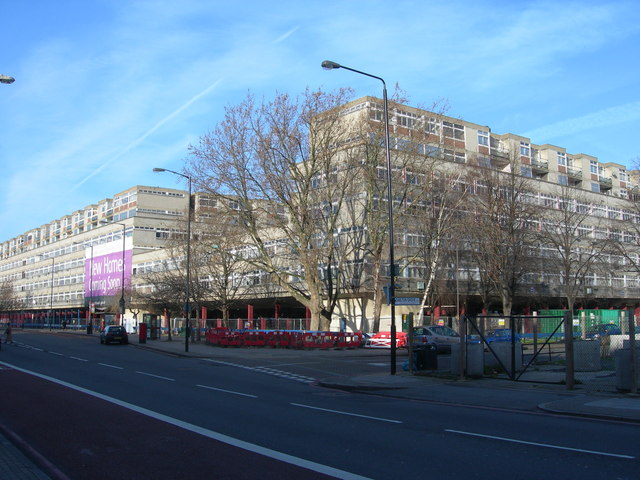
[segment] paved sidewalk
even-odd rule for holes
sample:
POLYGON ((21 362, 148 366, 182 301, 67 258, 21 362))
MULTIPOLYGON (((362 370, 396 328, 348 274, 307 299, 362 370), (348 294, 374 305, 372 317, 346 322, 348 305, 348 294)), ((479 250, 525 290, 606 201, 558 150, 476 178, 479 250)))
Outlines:
POLYGON ((23 449, 29 450, 27 446, 11 432, 4 428, 0 428, 0 478, 10 480, 58 480, 58 478, 47 475, 43 470, 48 469, 43 464, 37 465, 35 459, 29 458, 15 445, 20 445, 23 449))

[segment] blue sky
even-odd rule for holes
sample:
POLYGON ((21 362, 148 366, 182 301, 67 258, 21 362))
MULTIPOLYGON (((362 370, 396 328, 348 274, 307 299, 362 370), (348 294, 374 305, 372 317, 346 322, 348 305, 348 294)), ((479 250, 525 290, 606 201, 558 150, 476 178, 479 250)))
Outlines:
POLYGON ((151 172, 156 166, 180 171, 189 146, 221 120, 224 107, 239 102, 249 91, 271 99, 278 91, 297 94, 307 88, 353 86, 357 96, 381 96, 380 82, 343 70, 323 71, 319 65, 325 58, 385 78, 391 92, 397 82, 416 107, 446 100, 449 115, 491 127, 493 132, 530 136, 535 144, 549 143, 567 148, 569 153, 584 153, 632 167, 640 154, 640 61, 640 2, 630 1, 356 1, 281 1, 151 0, 0 0, 0 30, 4 39, 0 53, 0 73, 16 77, 15 84, 0 86, 0 242, 138 184, 185 188, 179 177, 151 172))

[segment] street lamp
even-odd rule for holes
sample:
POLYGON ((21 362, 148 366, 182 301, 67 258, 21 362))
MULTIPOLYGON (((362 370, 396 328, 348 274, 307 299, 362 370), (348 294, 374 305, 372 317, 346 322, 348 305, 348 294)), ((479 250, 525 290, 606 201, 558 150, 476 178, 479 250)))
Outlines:
POLYGON ((103 219, 100 223, 104 225, 111 224, 116 224, 122 226, 122 267, 121 290, 121 297, 119 303, 120 312, 121 316, 120 324, 124 326, 125 302, 124 294, 125 284, 125 236, 126 224, 118 222, 109 222, 103 219))
MULTIPOLYGON (((87 334, 92 334, 93 326, 92 312, 93 304, 93 257, 94 259, 93 250, 93 242, 89 246, 91 251, 90 266, 90 286, 89 313, 89 317, 87 327, 87 334)), ((75 245, 85 245, 81 242, 74 242, 75 245)), ((123 267, 124 270, 124 264, 123 267)))
MULTIPOLYGON (((48 314, 48 318, 49 330, 53 329, 52 328, 52 324, 53 302, 53 293, 54 275, 55 261, 55 257, 51 256, 52 263, 51 267, 50 292, 50 308, 48 314)), ((41 254, 37 256, 44 259, 44 255, 41 254)))
POLYGON ((383 86, 384 121, 385 131, 385 146, 387 177, 388 224, 389 234, 389 250, 390 272, 389 299, 391 314, 391 356, 390 375, 396 374, 396 336, 395 313, 395 279, 394 246, 393 208, 391 166, 389 128, 388 104, 386 83, 383 78, 339 64, 332 61, 326 60, 321 63, 321 67, 327 70, 338 69, 342 68, 349 71, 376 79, 381 81, 383 86))
POLYGON ((5 84, 10 84, 14 82, 16 80, 12 77, 7 75, 0 74, 0 83, 5 84))
POLYGON ((153 168, 153 172, 169 172, 187 179, 188 183, 188 192, 187 241, 186 277, 186 281, 185 294, 186 298, 185 303, 185 315, 186 319, 185 332, 185 352, 189 351, 190 318, 190 247, 191 225, 191 203, 192 181, 191 177, 187 175, 171 170, 162 168, 153 168))

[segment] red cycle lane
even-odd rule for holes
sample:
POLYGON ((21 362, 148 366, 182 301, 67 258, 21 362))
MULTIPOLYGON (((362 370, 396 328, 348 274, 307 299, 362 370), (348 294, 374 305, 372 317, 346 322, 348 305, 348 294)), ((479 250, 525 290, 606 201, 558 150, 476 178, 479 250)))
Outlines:
POLYGON ((2 367, 0 371, 0 422, 52 465, 72 480, 152 479, 156 480, 255 479, 263 480, 289 478, 302 479, 326 479, 334 477, 236 447, 112 403, 102 399, 18 370, 2 367))

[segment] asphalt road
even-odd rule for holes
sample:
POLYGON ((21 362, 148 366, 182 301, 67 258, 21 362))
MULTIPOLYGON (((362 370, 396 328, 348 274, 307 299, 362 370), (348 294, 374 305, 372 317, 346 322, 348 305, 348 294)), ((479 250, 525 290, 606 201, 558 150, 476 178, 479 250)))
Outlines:
POLYGON ((256 355, 248 359, 235 351, 212 359, 178 358, 128 346, 100 346, 95 337, 24 334, 15 337, 19 344, 3 347, 1 360, 7 363, 0 374, 5 395, 0 396, 0 419, 72 479, 207 478, 417 478, 433 474, 446 478, 489 478, 517 472, 516 478, 582 478, 638 478, 638 426, 550 416, 532 411, 497 408, 474 409, 457 405, 454 397, 447 403, 432 403, 330 390, 318 387, 314 380, 323 375, 346 375, 360 363, 363 369, 386 368, 384 363, 340 354, 340 362, 331 362, 329 355, 311 356, 296 351, 279 358, 279 364, 256 355), (19 369, 37 373, 47 379, 25 373, 19 369))

